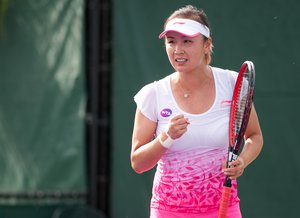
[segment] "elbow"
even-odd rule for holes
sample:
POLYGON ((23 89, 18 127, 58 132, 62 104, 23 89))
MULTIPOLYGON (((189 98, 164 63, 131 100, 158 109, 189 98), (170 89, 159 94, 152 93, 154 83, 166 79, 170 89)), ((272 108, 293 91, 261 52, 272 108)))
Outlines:
POLYGON ((247 136, 247 137, 244 138, 246 139, 245 142, 249 141, 248 142, 251 144, 255 145, 261 149, 263 146, 264 141, 263 139, 263 135, 261 131, 260 131, 258 132, 257 132, 247 136))
POLYGON ((145 170, 143 170, 141 166, 140 167, 140 163, 139 165, 133 156, 131 158, 131 166, 134 171, 138 174, 141 174, 145 172, 145 170))
POLYGON ((263 148, 263 143, 264 143, 263 139, 263 135, 261 134, 257 134, 256 137, 253 137, 252 143, 257 147, 258 151, 259 154, 262 150, 263 148))
POLYGON ((138 164, 132 162, 131 165, 132 169, 138 174, 141 174, 150 170, 154 167, 152 166, 150 166, 148 167, 144 165, 138 164))
POLYGON ((262 149, 263 145, 264 142, 262 133, 260 132, 258 139, 258 143, 262 149))
POLYGON ((138 167, 134 164, 132 164, 132 169, 138 174, 142 174, 144 171, 140 168, 138 167))

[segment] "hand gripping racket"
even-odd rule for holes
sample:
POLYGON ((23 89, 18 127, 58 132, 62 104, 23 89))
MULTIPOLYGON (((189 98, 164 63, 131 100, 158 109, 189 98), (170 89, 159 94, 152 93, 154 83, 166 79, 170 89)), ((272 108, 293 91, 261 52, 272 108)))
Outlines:
MULTIPOLYGON (((243 140, 244 135, 248 122, 251 110, 252 104, 254 87, 255 83, 255 75, 254 64, 250 61, 245 61, 242 65, 237 78, 233 93, 231 109, 230 113, 229 130, 229 147, 227 161, 227 168, 229 163, 237 158, 239 149, 241 144, 243 140)), ((219 211, 218 218, 226 218, 227 210, 230 199, 231 187, 232 185, 231 180, 227 175, 224 183, 219 211)))

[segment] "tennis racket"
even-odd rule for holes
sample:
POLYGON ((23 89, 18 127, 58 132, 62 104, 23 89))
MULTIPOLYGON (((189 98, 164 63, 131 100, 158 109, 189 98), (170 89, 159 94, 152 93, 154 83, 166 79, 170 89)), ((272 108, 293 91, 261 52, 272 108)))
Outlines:
MULTIPOLYGON (((252 104, 255 81, 255 75, 254 64, 250 61, 245 61, 242 65, 237 78, 233 93, 231 109, 230 113, 229 130, 229 147, 227 161, 227 168, 229 163, 237 158, 240 147, 243 141, 244 134, 247 126, 251 110, 252 104)), ((226 176, 223 186, 221 201, 219 211, 218 218, 226 218, 227 210, 230 199, 231 189, 232 184, 230 177, 226 176)))

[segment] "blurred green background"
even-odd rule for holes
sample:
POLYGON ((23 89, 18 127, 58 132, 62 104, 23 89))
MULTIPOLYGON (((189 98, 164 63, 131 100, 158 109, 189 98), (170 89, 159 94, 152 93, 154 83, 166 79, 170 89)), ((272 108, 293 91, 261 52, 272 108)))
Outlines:
MULTIPOLYGON (((131 137, 135 108, 133 97, 142 86, 173 72, 165 53, 163 41, 158 39, 164 21, 175 9, 190 4, 204 9, 209 17, 213 35, 214 51, 212 65, 237 71, 244 60, 250 60, 255 63, 256 71, 255 105, 259 116, 264 136, 264 148, 259 158, 249 166, 239 181, 239 192, 243 217, 248 218, 294 218, 298 216, 297 212, 300 176, 300 168, 298 143, 299 123, 297 107, 300 103, 299 74, 300 68, 299 59, 300 40, 299 16, 300 2, 295 0, 270 0, 262 1, 230 0, 226 1, 214 0, 185 1, 163 0, 142 1, 138 0, 115 0, 111 2, 112 18, 112 57, 113 69, 111 73, 112 135, 111 153, 110 218, 145 218, 149 216, 149 207, 153 174, 153 170, 141 175, 134 173, 130 166, 131 137)), ((14 193, 30 191, 72 191, 85 192, 87 188, 86 182, 84 120, 86 104, 85 74, 84 13, 85 0, 0 0, 0 173, 0 193, 14 193), (8 1, 8 7, 3 7, 8 1)), ((11 199, 0 199, 0 218, 17 218, 21 217, 52 218, 55 209, 71 203, 63 200, 55 201, 39 201, 11 199)), ((82 199, 74 199, 72 205, 83 205, 82 199)))
MULTIPOLYGON (((86 95, 84 85, 84 31, 84 0, 49 1, 17 0, 0 0, 0 144, 0 170, 1 174, 0 185, 0 193, 10 194, 31 193, 48 193, 73 192, 84 193, 86 189, 86 181, 84 145, 84 123, 86 95)), ((0 217, 49 217, 55 208, 66 203, 64 200, 43 198, 41 199, 2 197, 0 201, 0 217)), ((82 204, 83 199, 71 199, 72 204, 82 204)))

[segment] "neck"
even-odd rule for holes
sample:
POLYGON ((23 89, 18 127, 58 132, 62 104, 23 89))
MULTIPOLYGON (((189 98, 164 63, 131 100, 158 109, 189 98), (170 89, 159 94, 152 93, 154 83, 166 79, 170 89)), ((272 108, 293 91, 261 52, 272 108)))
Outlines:
POLYGON ((184 99, 188 99, 191 96, 203 91, 203 89, 209 82, 212 75, 210 67, 207 67, 205 71, 200 72, 192 74, 193 73, 182 72, 178 72, 174 75, 173 79, 173 83, 178 91, 179 95, 180 97, 181 95, 184 99))
POLYGON ((177 72, 176 78, 175 79, 175 83, 181 82, 180 83, 183 88, 189 89, 198 88, 200 87, 212 77, 212 75, 210 67, 207 64, 206 66, 196 71, 190 72, 177 72))

